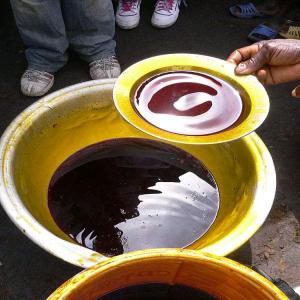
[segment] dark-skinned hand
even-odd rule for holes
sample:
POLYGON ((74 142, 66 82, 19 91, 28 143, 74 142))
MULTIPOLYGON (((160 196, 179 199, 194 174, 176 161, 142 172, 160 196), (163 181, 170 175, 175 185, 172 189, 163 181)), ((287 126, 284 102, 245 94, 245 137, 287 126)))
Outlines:
MULTIPOLYGON (((272 40, 259 42, 252 45, 235 50, 228 58, 227 60, 236 65, 235 71, 237 75, 245 75, 250 74, 254 75, 264 84, 275 84, 282 83, 294 80, 300 80, 300 40, 288 39, 276 39, 272 40)), ((294 97, 300 98, 300 84, 291 92, 294 97)))

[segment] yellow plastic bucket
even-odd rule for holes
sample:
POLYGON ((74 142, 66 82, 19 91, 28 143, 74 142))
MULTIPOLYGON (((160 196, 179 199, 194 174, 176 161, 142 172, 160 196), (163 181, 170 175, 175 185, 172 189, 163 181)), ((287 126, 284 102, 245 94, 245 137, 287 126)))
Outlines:
POLYGON ((172 285, 182 285, 198 289, 211 295, 219 299, 241 300, 246 299, 265 300, 288 299, 278 288, 265 278, 248 268, 240 264, 228 259, 189 250, 160 249, 134 252, 116 257, 80 273, 68 281, 55 291, 47 300, 94 300, 116 290, 132 286, 153 283, 160 283, 172 285))
MULTIPOLYGON (((107 257, 74 243, 69 237, 60 230, 53 220, 47 205, 47 194, 49 182, 54 172, 61 163, 76 151, 94 143, 112 138, 130 137, 151 139, 155 138, 140 131, 125 121, 116 110, 112 101, 113 80, 103 80, 83 83, 58 91, 40 100, 28 108, 15 119, 1 138, 0 149, 0 196, 2 205, 11 219, 30 239, 49 252, 62 259, 78 266, 87 267, 107 259, 107 257)), ((188 145, 168 142, 190 153, 201 160, 212 173, 219 187, 221 200, 219 213, 212 227, 203 237, 187 248, 194 249, 217 255, 224 256, 236 249, 244 243, 255 233, 265 220, 273 203, 276 181, 272 159, 266 147, 257 135, 255 133, 234 142, 212 145, 188 145)))

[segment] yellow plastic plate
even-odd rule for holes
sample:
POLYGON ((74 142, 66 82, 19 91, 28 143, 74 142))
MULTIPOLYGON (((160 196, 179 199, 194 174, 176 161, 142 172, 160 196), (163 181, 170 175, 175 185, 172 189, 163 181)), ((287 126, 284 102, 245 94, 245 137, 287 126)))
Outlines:
POLYGON ((187 54, 168 54, 154 57, 141 61, 133 65, 124 71, 118 79, 114 88, 114 101, 118 110, 125 119, 134 126, 144 132, 156 137, 166 140, 180 143, 195 144, 208 144, 226 142, 240 138, 252 132, 260 126, 267 116, 269 109, 269 98, 264 88, 254 76, 236 76, 234 72, 234 65, 225 61, 215 58, 201 55, 187 54), (228 83, 239 92, 243 102, 243 111, 237 122, 223 131, 207 135, 185 135, 173 133, 163 130, 153 125, 140 116, 136 111, 132 102, 132 99, 138 87, 146 80, 151 77, 161 73, 172 71, 196 71, 210 74, 223 80, 228 83))

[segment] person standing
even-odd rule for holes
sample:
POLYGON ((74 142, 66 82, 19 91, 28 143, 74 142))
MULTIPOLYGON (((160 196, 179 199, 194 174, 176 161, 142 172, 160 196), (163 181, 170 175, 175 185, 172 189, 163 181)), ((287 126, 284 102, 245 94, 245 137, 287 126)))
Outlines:
POLYGON ((23 41, 27 49, 25 53, 28 64, 28 67, 21 78, 21 90, 24 95, 31 96, 41 96, 48 92, 53 85, 54 81, 54 74, 66 64, 68 60, 68 55, 67 50, 70 47, 79 54, 80 58, 89 64, 91 78, 96 79, 116 77, 120 74, 120 66, 115 55, 115 48, 116 44, 113 38, 115 31, 115 21, 112 0, 10 0, 17 26, 23 41))

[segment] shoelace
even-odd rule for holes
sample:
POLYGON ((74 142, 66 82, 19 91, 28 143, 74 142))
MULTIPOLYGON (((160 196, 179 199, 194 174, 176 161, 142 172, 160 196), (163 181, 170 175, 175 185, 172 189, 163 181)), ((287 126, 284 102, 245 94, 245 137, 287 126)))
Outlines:
POLYGON ((120 5, 120 10, 124 12, 133 11, 136 9, 138 4, 139 0, 121 0, 120 5))
POLYGON ((174 4, 178 1, 176 0, 159 0, 157 4, 157 8, 155 9, 160 10, 161 10, 170 12, 173 8, 174 4))
POLYGON ((187 0, 159 0, 157 3, 156 10, 161 10, 169 12, 173 9, 173 5, 177 2, 179 2, 178 4, 180 5, 182 2, 186 8, 187 6, 187 0))
POLYGON ((99 67, 104 70, 109 70, 114 68, 117 62, 116 58, 113 56, 114 57, 102 58, 97 60, 90 65, 94 66, 99 67))
POLYGON ((50 78, 50 74, 48 75, 47 73, 40 71, 35 70, 31 70, 29 69, 24 73, 23 78, 27 78, 29 81, 36 82, 48 82, 50 78))

